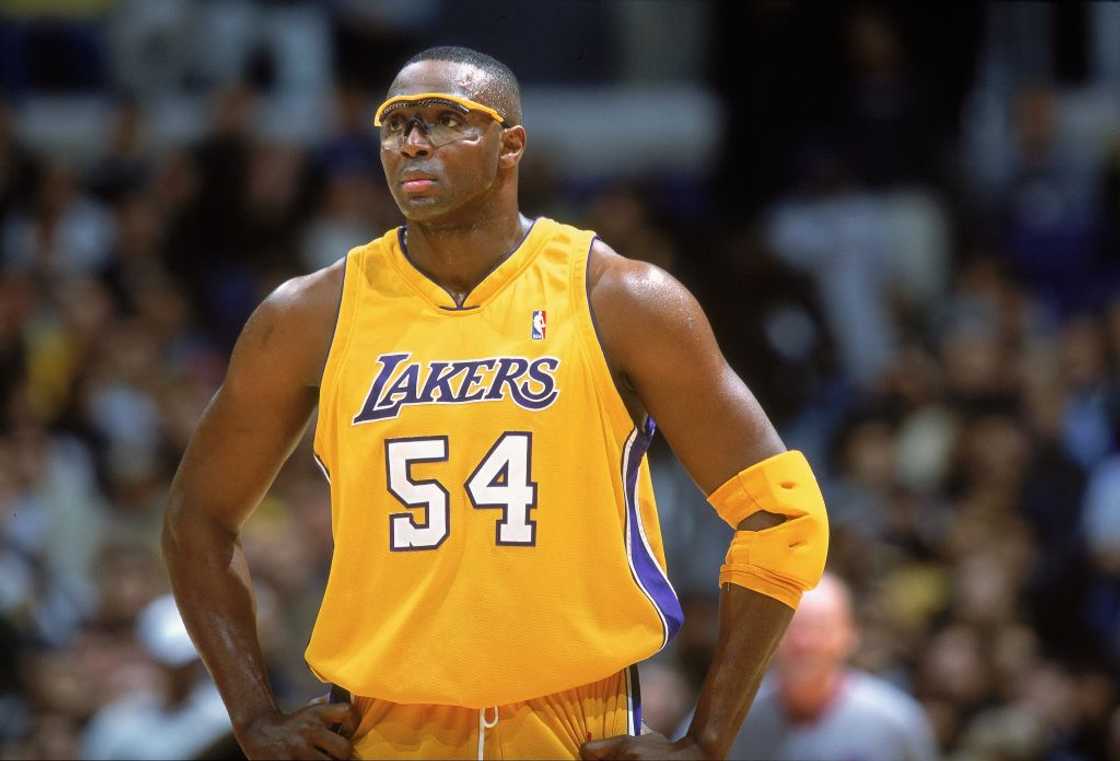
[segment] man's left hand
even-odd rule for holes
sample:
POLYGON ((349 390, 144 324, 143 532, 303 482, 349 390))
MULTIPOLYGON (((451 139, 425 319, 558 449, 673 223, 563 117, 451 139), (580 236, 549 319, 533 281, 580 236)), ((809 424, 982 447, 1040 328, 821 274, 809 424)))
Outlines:
POLYGON ((584 743, 580 749, 581 758, 586 760, 627 759, 703 759, 711 757, 693 739, 687 736, 677 741, 671 741, 662 735, 653 732, 639 736, 622 735, 584 743))

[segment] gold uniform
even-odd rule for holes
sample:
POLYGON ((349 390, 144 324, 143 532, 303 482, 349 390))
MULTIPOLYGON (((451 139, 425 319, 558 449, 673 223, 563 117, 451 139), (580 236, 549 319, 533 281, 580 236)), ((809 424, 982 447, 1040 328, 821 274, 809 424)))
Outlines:
POLYGON ((628 667, 663 649, 682 623, 681 607, 666 575, 663 549, 645 452, 653 435, 652 421, 637 429, 618 394, 599 344, 587 296, 587 261, 594 234, 539 217, 517 248, 471 292, 461 306, 409 261, 399 228, 348 254, 340 313, 322 382, 314 451, 330 483, 335 548, 329 580, 305 658, 318 677, 349 689, 364 714, 355 746, 361 757, 474 755, 476 751, 497 757, 574 755, 585 740, 641 730, 635 684, 628 667))

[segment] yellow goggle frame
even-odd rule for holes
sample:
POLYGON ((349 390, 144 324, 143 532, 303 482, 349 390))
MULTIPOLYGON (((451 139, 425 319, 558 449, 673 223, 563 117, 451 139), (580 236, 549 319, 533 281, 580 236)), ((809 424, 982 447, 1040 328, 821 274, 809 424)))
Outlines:
POLYGON ((424 92, 414 94, 393 96, 385 100, 378 108, 374 116, 374 126, 380 127, 382 123, 382 117, 395 106, 400 106, 428 101, 447 103, 458 105, 467 111, 479 111, 489 116, 505 127, 505 120, 497 110, 493 108, 464 97, 448 93, 436 92, 424 92))

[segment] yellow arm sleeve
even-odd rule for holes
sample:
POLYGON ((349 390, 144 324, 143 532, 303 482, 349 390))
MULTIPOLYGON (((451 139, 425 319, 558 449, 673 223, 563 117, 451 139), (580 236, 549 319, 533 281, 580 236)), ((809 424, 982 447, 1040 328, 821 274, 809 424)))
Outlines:
POLYGON ((708 497, 709 501, 721 517, 734 528, 757 511, 765 511, 787 517, 782 524, 759 531, 736 531, 720 572, 720 583, 732 583, 774 598, 795 609, 802 593, 814 587, 823 573, 828 549, 828 522, 822 494, 806 458, 799 451, 789 451, 768 458, 736 474, 708 497))

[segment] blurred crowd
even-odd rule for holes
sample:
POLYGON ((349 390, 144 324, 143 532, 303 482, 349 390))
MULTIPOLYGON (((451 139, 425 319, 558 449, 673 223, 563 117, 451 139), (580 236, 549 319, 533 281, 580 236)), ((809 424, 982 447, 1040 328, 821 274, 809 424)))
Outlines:
MULTIPOLYGON (((856 633, 848 654, 854 671, 874 675, 918 701, 942 755, 958 759, 1120 759, 1120 104, 1112 91, 1038 81, 1013 87, 978 72, 960 118, 922 119, 898 30, 881 13, 854 14, 846 28, 853 96, 832 128, 804 136, 786 158, 789 180, 746 214, 698 177, 571 178, 545 155, 529 156, 523 166, 523 211, 593 228, 621 254, 656 262, 690 285, 706 307, 726 354, 771 415, 789 446, 805 450, 823 485, 832 523, 829 569, 850 586, 856 633)), ((234 83, 213 95, 210 121, 200 139, 155 145, 142 96, 110 96, 114 118, 88 161, 72 162, 30 148, 17 131, 18 101, 0 101, 0 758, 126 757, 139 710, 150 734, 191 716, 195 730, 161 752, 204 756, 225 730, 211 720, 216 697, 196 659, 153 633, 152 616, 170 616, 158 540, 167 488, 193 427, 220 381, 237 331, 258 302, 285 279, 323 266, 401 222, 385 186, 368 119, 381 91, 359 81, 335 86, 325 137, 309 142, 278 140, 262 128, 254 86, 234 83)), ((332 556, 329 496, 307 439, 297 449, 244 532, 272 684, 284 706, 295 707, 323 691, 301 660, 332 556)), ((686 624, 672 647, 642 666, 645 719, 653 729, 672 734, 689 714, 716 640, 718 568, 730 536, 661 441, 651 453, 671 577, 686 609, 686 624)), ((136 741, 136 758, 161 753, 136 741)))

